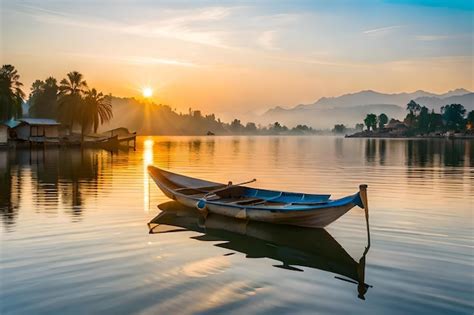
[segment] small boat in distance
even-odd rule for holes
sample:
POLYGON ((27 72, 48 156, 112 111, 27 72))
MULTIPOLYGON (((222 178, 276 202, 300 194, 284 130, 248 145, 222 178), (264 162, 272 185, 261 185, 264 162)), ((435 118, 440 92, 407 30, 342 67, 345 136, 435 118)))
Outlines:
POLYGON ((322 228, 333 222, 357 205, 365 210, 367 222, 368 219, 367 185, 360 185, 360 190, 353 195, 333 200, 326 194, 310 194, 268 190, 247 187, 241 185, 256 181, 254 180, 239 184, 222 184, 194 178, 174 173, 152 166, 148 166, 148 172, 155 182, 165 195, 185 206, 196 208, 205 214, 209 212, 239 219, 300 226, 322 228))

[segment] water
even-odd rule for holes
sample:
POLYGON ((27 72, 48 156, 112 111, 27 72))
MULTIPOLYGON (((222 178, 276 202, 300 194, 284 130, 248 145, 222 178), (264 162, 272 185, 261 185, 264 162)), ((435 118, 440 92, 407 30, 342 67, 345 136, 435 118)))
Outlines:
POLYGON ((307 313, 336 314, 357 313, 380 314, 438 313, 469 314, 474 313, 473 220, 474 180, 474 142, 442 140, 388 140, 348 139, 329 137, 144 137, 139 139, 137 150, 114 152, 60 148, 0 150, 1 262, 0 313, 8 314, 162 313, 237 313, 307 313), (321 232, 215 220, 210 217, 206 220, 184 214, 165 216, 154 234, 149 234, 147 223, 160 213, 157 205, 169 202, 147 176, 146 167, 150 164, 193 176, 222 182, 258 179, 254 186, 259 187, 318 193, 332 193, 335 198, 356 192, 360 183, 369 184, 371 247, 363 260, 367 239, 364 210, 355 208, 321 232), (360 290, 364 283, 370 285, 361 300, 360 290))

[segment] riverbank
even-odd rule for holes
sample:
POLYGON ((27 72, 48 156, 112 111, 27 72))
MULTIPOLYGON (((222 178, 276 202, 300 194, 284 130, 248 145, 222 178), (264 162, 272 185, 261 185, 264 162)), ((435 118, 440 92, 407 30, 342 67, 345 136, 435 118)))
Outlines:
POLYGON ((349 135, 345 135, 345 138, 385 138, 406 139, 410 138, 429 139, 459 139, 474 140, 474 134, 462 133, 429 134, 425 135, 410 135, 397 133, 370 131, 364 131, 349 135))

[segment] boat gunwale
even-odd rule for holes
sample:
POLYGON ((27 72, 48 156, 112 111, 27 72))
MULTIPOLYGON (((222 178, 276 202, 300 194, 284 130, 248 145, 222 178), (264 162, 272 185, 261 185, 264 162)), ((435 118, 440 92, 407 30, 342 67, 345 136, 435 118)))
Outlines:
MULTIPOLYGON (((285 193, 292 194, 318 196, 323 197, 328 196, 327 202, 319 203, 312 205, 308 204, 303 206, 296 206, 288 203, 284 206, 267 206, 263 207, 258 205, 243 205, 220 202, 217 200, 205 200, 206 203, 210 205, 240 209, 262 211, 286 213, 294 213, 301 212, 306 213, 312 211, 316 211, 329 208, 335 208, 342 207, 353 204, 353 206, 358 205, 355 199, 360 198, 360 192, 337 199, 331 200, 328 198, 332 195, 316 194, 310 194, 262 189, 236 185, 235 187, 241 187, 245 189, 257 190, 271 192, 276 192, 281 194, 285 193)), ((225 184, 203 180, 163 170, 154 166, 149 166, 149 171, 152 177, 157 180, 160 181, 157 177, 151 170, 158 172, 169 181, 176 185, 178 184, 167 176, 167 174, 195 181, 200 181, 207 184, 212 183, 225 188, 225 184)), ((175 196, 197 202, 203 199, 206 193, 204 190, 203 195, 198 197, 193 197, 193 195, 188 195, 180 193, 177 188, 174 189, 162 182, 161 184, 175 196)), ((261 198, 266 202, 271 201, 271 199, 279 198, 279 196, 269 199, 261 198)), ((200 187, 181 187, 184 188, 197 189, 200 187)))

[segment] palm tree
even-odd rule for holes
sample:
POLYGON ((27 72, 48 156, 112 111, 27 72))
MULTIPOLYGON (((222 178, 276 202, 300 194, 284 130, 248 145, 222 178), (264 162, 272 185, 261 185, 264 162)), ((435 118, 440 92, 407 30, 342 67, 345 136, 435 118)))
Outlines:
POLYGON ((52 77, 48 77, 45 81, 37 80, 32 84, 31 91, 29 98, 29 113, 31 117, 50 118, 56 119, 57 115, 58 87, 56 79, 52 77))
POLYGON ((111 101, 110 96, 105 95, 93 88, 85 92, 84 104, 81 116, 81 134, 83 135, 86 129, 92 127, 96 134, 99 125, 109 121, 113 116, 111 101))
POLYGON ((67 74, 68 79, 64 79, 60 81, 60 88, 59 86, 60 92, 64 95, 73 95, 77 94, 82 95, 86 90, 87 86, 87 82, 83 79, 83 75, 77 71, 72 71, 67 74))
POLYGON ((0 120, 7 120, 13 118, 18 118, 22 116, 22 103, 25 96, 24 92, 20 89, 23 85, 19 80, 20 76, 14 66, 10 65, 3 65, 0 71, 0 120))
POLYGON ((85 80, 83 80, 83 75, 76 71, 72 71, 67 74, 67 80, 66 78, 60 81, 59 92, 60 90, 59 108, 58 115, 60 120, 65 123, 70 125, 69 126, 71 132, 73 127, 74 122, 77 122, 83 101, 82 97, 87 87, 87 84, 85 80))

